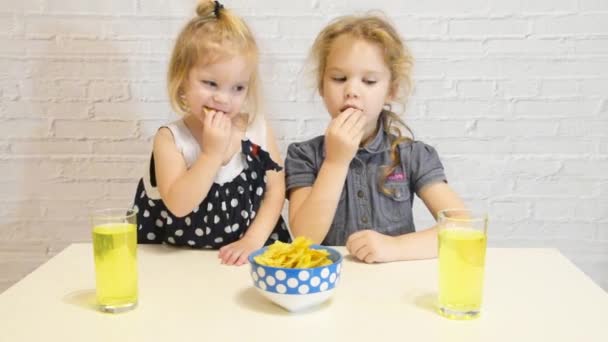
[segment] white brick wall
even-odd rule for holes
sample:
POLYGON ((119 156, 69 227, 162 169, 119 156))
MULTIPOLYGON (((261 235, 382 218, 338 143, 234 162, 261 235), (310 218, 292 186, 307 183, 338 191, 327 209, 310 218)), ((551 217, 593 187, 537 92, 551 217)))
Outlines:
MULTIPOLYGON (((608 287, 608 1, 600 0, 444 0, 404 1, 376 0, 373 5, 389 13, 412 49, 416 59, 415 73, 416 91, 409 103, 406 117, 419 139, 436 146, 443 158, 450 182, 471 204, 484 205, 491 214, 490 239, 493 246, 538 246, 557 247, 606 290, 608 287)), ((194 0, 123 0, 101 1, 47 0, 0 0, 0 233, 0 292, 71 242, 90 240, 86 214, 90 208, 128 205, 150 148, 150 137, 161 122, 173 119, 164 90, 166 64, 174 36, 193 9, 194 0)), ((302 66, 307 51, 318 30, 333 16, 370 9, 370 0, 261 0, 225 0, 227 6, 241 13, 256 31, 263 53, 261 64, 268 115, 284 150, 289 142, 305 139, 321 133, 328 119, 302 66)), ((419 228, 432 222, 419 201, 415 206, 419 228)))

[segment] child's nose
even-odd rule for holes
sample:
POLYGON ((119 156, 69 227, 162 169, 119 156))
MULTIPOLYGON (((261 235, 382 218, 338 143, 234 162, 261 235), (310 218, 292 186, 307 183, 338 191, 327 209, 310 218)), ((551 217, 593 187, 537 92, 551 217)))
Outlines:
POLYGON ((214 102, 218 103, 223 104, 227 103, 228 101, 229 96, 225 93, 227 92, 220 91, 218 91, 214 93, 213 98, 214 102))
POLYGON ((345 91, 345 95, 346 99, 354 98, 358 98, 359 96, 359 91, 357 85, 352 82, 348 82, 346 85, 345 91))

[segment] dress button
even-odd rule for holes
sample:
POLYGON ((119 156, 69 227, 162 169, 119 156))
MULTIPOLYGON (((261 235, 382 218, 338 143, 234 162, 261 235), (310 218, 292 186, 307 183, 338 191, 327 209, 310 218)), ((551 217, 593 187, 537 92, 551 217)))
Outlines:
POLYGON ((367 216, 363 216, 362 218, 362 222, 365 223, 369 222, 368 221, 368 220, 367 216))
POLYGON ((357 193, 357 195, 359 198, 363 198, 364 196, 364 192, 361 190, 360 189, 357 193))

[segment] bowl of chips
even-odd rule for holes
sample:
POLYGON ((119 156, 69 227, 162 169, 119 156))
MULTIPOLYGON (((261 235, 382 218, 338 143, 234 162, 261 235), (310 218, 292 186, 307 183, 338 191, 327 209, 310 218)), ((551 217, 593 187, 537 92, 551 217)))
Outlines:
POLYGON ((266 298, 287 310, 293 312, 304 310, 323 303, 332 296, 340 278, 342 263, 342 255, 336 250, 330 247, 313 244, 308 238, 298 237, 291 244, 278 241, 271 245, 260 249, 250 254, 249 261, 251 268, 251 277, 255 288, 266 298))

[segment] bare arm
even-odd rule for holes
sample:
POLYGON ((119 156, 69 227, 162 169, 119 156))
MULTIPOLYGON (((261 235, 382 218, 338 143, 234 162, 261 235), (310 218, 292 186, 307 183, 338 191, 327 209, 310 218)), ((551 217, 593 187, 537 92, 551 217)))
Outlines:
MULTIPOLYGON (((413 233, 402 235, 396 238, 399 245, 399 249, 398 260, 422 259, 433 258, 437 256, 437 224, 429 228, 413 233)), ((458 195, 453 191, 449 185, 443 182, 436 182, 423 187, 418 194, 432 215, 436 218, 439 211, 451 208, 464 208, 464 203, 458 195)))
POLYGON ((157 133, 154 140, 154 155, 156 176, 159 192, 164 203, 171 212, 178 217, 182 217, 191 212, 196 205, 200 204, 207 194, 221 165, 221 158, 202 153, 191 168, 187 169, 185 162, 182 155, 177 149, 172 134, 168 128, 161 128, 157 133))
POLYGON ((362 138, 365 120, 361 110, 347 109, 330 122, 325 134, 325 141, 326 157, 322 164, 312 187, 305 187, 293 189, 289 195, 289 219, 293 234, 297 236, 303 235, 308 237, 316 243, 321 243, 329 231, 347 175, 350 162, 356 153, 362 138))
POLYGON ((327 234, 334 217, 348 170, 348 165, 337 165, 326 162, 324 162, 321 167, 316 179, 312 187, 304 187, 293 189, 289 195, 289 222, 294 236, 306 236, 313 240, 314 243, 321 243, 327 234))
MULTIPOLYGON (((281 213, 285 198, 285 182, 284 171, 272 171, 268 170, 266 174, 268 178, 266 188, 262 202, 254 220, 248 229, 246 236, 254 237, 261 242, 260 247, 265 242, 275 226, 281 213)), ((283 166, 281 156, 273 133, 269 125, 267 125, 267 144, 270 156, 275 161, 281 166, 283 166)))

